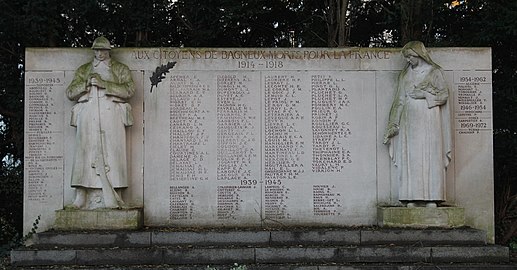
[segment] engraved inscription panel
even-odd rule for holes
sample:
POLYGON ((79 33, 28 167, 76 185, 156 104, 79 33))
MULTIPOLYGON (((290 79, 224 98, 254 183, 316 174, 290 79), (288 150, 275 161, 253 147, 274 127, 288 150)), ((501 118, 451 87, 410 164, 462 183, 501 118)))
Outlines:
POLYGON ((226 71, 179 70, 174 72, 148 98, 153 110, 157 108, 167 109, 167 120, 162 112, 156 113, 156 119, 148 119, 148 127, 154 130, 146 139, 152 143, 154 160, 169 168, 168 180, 149 178, 155 196, 146 196, 151 212, 166 213, 166 222, 162 216, 148 217, 148 223, 171 224, 182 226, 204 225, 239 226, 253 226, 272 223, 298 224, 318 218, 329 224, 368 224, 374 222, 374 214, 362 216, 358 213, 375 209, 375 164, 369 161, 375 159, 375 137, 374 90, 375 72, 344 72, 333 70, 308 71, 290 70, 278 61, 258 62, 237 61, 235 66, 229 65, 226 71), (355 189, 369 190, 362 195, 366 202, 356 201, 355 189), (272 69, 262 71, 248 70, 248 66, 253 64, 272 69), (165 129, 164 120, 168 123, 167 137, 162 135, 165 129), (165 197, 168 201, 166 210, 162 203, 165 197), (162 161, 167 157, 168 163, 162 161))
POLYGON ((211 91, 210 86, 200 80, 196 75, 174 75, 170 84, 170 88, 175 90, 170 93, 170 171, 171 181, 185 181, 208 180, 208 170, 207 163, 209 154, 207 150, 210 135, 207 128, 210 112, 206 105, 208 93, 211 91))
POLYGON ((455 103, 456 104, 455 113, 455 128, 458 134, 466 135, 467 134, 477 134, 481 132, 492 132, 492 113, 491 90, 492 75, 491 72, 455 72, 454 77, 455 103))
MULTIPOLYGON (((63 178, 63 149, 62 145, 63 137, 63 118, 62 89, 64 82, 64 72, 27 72, 26 76, 25 143, 25 152, 24 181, 25 185, 24 194, 26 205, 31 204, 30 213, 26 213, 33 222, 47 207, 51 207, 62 200, 63 178)), ((49 219, 41 221, 46 224, 49 219)))
POLYGON ((377 195, 367 190, 375 190, 375 164, 369 161, 375 159, 375 148, 370 146, 375 144, 375 115, 369 112, 374 111, 374 92, 366 89, 373 89, 374 73, 368 72, 344 72, 326 70, 322 71, 303 71, 263 72, 264 112, 263 182, 263 222, 271 224, 278 222, 285 224, 293 224, 311 222, 317 217, 321 222, 331 224, 366 224, 373 221, 371 216, 358 217, 355 211, 371 211, 377 195), (364 200, 360 204, 353 190, 366 190, 362 194, 364 200))
POLYGON ((61 110, 58 103, 61 95, 59 88, 63 85, 64 77, 62 72, 32 72, 27 74, 28 104, 27 116, 29 120, 26 125, 28 131, 27 136, 28 150, 25 156, 27 183, 26 197, 30 201, 36 201, 44 203, 51 199, 53 195, 51 192, 53 179, 61 176, 63 169, 63 156, 62 149, 56 146, 63 140, 63 128, 61 110))

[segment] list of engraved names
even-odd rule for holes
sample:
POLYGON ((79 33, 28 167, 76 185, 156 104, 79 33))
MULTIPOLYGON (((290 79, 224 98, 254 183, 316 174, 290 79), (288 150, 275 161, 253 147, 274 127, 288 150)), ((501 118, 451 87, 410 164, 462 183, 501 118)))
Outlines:
POLYGON ((288 72, 262 71, 221 72, 214 73, 202 79, 196 72, 173 74, 170 79, 170 220, 192 219, 197 209, 202 209, 191 197, 193 189, 212 186, 215 197, 215 217, 220 220, 237 219, 243 208, 259 206, 258 210, 264 219, 277 220, 291 219, 294 209, 303 206, 291 198, 296 197, 298 186, 305 181, 313 185, 312 194, 306 194, 313 199, 305 201, 315 216, 340 216, 342 183, 336 184, 342 173, 353 165, 355 149, 351 140, 353 133, 354 112, 362 109, 360 101, 354 104, 354 97, 362 92, 362 84, 354 83, 352 77, 335 72, 292 71, 288 72))
POLYGON ((63 128, 62 107, 57 105, 63 94, 62 90, 64 79, 64 72, 29 72, 26 74, 27 106, 26 116, 28 120, 25 124, 28 150, 25 155, 26 197, 30 201, 46 202, 52 196, 49 189, 53 186, 52 181, 62 178, 63 166, 63 158, 62 147, 58 147, 62 141, 63 135, 63 128))
POLYGON ((455 103, 457 106, 455 109, 456 129, 457 133, 462 135, 477 134, 481 132, 492 132, 492 124, 491 93, 491 72, 457 72, 454 77, 455 103))

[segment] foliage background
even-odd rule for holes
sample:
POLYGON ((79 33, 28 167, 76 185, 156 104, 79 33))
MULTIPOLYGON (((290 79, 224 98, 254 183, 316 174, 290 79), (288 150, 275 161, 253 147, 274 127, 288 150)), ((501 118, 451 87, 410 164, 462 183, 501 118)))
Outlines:
POLYGON ((338 46, 399 47, 409 40, 422 40, 427 46, 492 47, 495 187, 497 242, 506 243, 516 236, 517 228, 517 114, 516 76, 517 58, 517 1, 511 0, 268 0, 48 0, 0 0, 0 236, 0 244, 4 245, 21 230, 23 206, 23 133, 24 51, 26 47, 76 47, 89 46, 98 35, 106 35, 116 46, 129 47, 149 46, 220 47, 334 47, 338 46))

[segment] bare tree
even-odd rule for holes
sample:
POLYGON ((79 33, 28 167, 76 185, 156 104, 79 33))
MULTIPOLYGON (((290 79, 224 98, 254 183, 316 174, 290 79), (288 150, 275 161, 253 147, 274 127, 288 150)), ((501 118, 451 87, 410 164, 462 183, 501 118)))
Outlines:
POLYGON ((432 32, 433 24, 433 0, 400 0, 401 36, 401 43, 404 44, 412 40, 419 40, 425 43, 428 41, 432 32))
POLYGON ((325 3, 325 19, 327 23, 328 32, 327 43, 329 47, 343 47, 349 44, 350 36, 350 27, 348 10, 349 0, 325 0, 324 5, 325 3))

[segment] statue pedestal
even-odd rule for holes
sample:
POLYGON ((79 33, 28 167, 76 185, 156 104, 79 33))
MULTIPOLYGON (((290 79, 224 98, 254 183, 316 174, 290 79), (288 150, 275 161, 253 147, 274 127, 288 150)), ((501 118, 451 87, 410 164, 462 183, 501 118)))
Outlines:
POLYGON ((436 208, 416 207, 412 208, 402 207, 378 207, 377 215, 378 219, 378 225, 386 227, 412 227, 416 228, 437 227, 452 228, 465 226, 465 221, 464 208, 454 207, 440 207, 436 208))
POLYGON ((56 210, 56 218, 54 226, 54 229, 59 230, 135 230, 141 228, 143 225, 143 212, 141 208, 131 208, 127 209, 106 209, 84 210, 74 209, 56 210))

